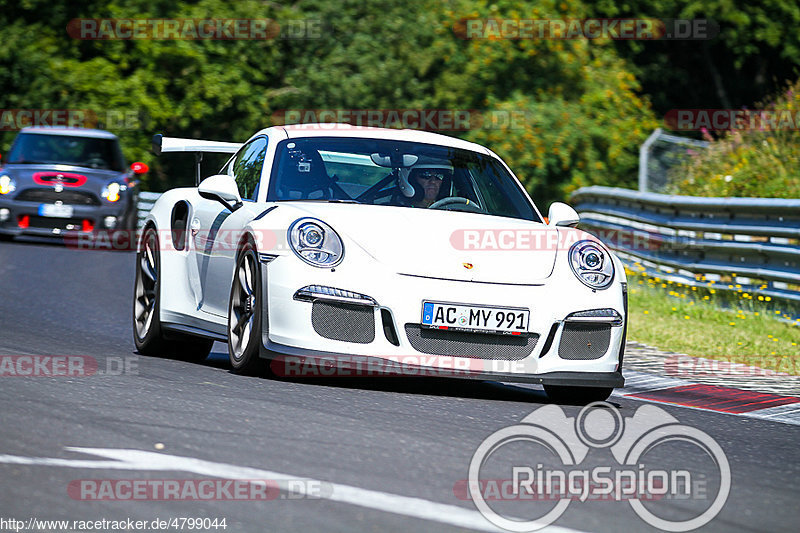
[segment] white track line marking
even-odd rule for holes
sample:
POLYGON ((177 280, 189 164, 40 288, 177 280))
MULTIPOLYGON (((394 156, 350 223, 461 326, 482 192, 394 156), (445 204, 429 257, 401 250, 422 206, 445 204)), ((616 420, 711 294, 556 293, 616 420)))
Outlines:
MULTIPOLYGON (((467 508, 410 497, 280 473, 272 471, 207 461, 199 459, 131 449, 115 449, 69 447, 65 450, 112 459, 112 461, 77 460, 54 458, 0 455, 0 463, 24 465, 34 465, 94 469, 138 470, 143 471, 179 471, 225 479, 261 480, 266 479, 275 481, 282 491, 289 491, 288 482, 298 480, 310 483, 292 485, 291 492, 303 493, 305 487, 312 483, 326 483, 334 489, 326 499, 381 511, 481 531, 505 531, 492 525, 479 512, 467 508)), ((581 533, 577 530, 556 526, 550 526, 539 531, 555 533, 581 533)))

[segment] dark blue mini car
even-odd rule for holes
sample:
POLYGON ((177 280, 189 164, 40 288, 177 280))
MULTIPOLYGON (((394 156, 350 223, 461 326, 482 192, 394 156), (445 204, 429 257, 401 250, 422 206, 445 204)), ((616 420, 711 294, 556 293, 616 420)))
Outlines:
POLYGON ((0 163, 0 237, 26 235, 55 237, 71 235, 94 234, 101 231, 132 230, 136 228, 138 187, 137 175, 148 171, 144 163, 135 163, 128 168, 123 157, 117 137, 110 132, 94 129, 46 127, 29 127, 21 130, 7 155, 0 163))

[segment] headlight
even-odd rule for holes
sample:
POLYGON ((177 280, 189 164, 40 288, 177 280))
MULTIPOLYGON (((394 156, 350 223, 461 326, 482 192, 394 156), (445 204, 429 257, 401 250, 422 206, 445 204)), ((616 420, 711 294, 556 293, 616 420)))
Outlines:
POLYGON ((110 202, 117 202, 120 198, 120 192, 126 190, 127 188, 126 186, 115 182, 112 182, 106 186, 103 190, 101 194, 104 198, 110 202))
POLYGON ((290 244, 296 255, 310 265, 323 268, 335 266, 340 263, 343 257, 343 244, 337 233, 329 226, 320 220, 309 218, 302 218, 294 222, 289 229, 288 235, 290 244))
POLYGON ((608 253, 603 250, 599 245, 591 241, 584 240, 576 243, 570 248, 569 255, 570 266, 573 272, 579 280, 592 289, 604 289, 611 285, 614 277, 614 269, 612 260, 608 253))
POLYGON ((4 195, 13 192, 16 188, 16 184, 14 180, 10 176, 6 175, 2 175, 0 178, 0 194, 4 195))

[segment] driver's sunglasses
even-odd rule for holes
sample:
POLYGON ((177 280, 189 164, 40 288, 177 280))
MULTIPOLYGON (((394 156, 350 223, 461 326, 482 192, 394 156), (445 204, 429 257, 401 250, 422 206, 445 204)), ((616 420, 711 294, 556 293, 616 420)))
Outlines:
POLYGON ((443 173, 433 172, 428 171, 426 172, 421 172, 418 177, 422 179, 430 180, 431 179, 435 179, 442 180, 444 179, 444 175, 443 173))

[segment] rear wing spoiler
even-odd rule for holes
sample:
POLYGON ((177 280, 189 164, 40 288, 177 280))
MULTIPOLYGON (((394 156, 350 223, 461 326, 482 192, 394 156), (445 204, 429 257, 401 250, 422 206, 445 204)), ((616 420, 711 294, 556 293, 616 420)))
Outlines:
POLYGON ((243 143, 236 143, 183 138, 165 137, 161 134, 155 134, 152 139, 152 150, 155 155, 160 155, 167 152, 173 152, 194 153, 197 166, 196 179, 196 185, 199 185, 201 173, 201 162, 203 158, 203 153, 227 153, 234 154, 240 149, 243 143))
POLYGON ((236 153, 242 145, 242 143, 237 143, 192 139, 165 137, 161 134, 155 134, 152 140, 152 150, 156 155, 160 155, 165 152, 190 152, 201 153, 205 152, 224 153, 236 153))

